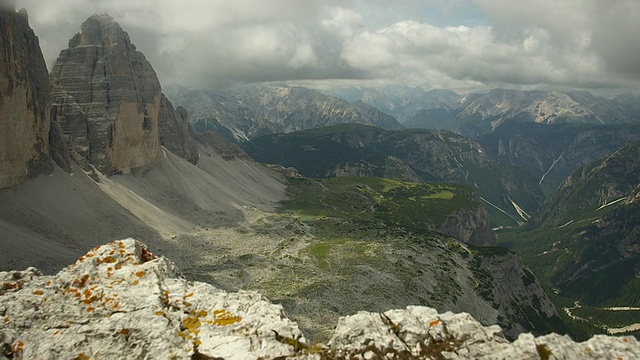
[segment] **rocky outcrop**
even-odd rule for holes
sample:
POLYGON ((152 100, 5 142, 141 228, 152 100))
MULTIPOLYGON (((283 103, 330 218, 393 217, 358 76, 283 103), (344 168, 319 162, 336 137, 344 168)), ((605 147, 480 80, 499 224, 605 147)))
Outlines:
POLYGON ((336 176, 352 176, 365 177, 372 176, 383 177, 399 181, 418 182, 422 182, 422 179, 402 160, 394 156, 388 156, 384 161, 384 165, 382 166, 378 163, 372 163, 365 160, 354 162, 339 163, 336 167, 326 174, 327 177, 336 176))
POLYGON ((440 226, 438 231, 442 233, 453 237, 460 241, 474 245, 481 246, 496 246, 496 239, 490 225, 488 212, 482 204, 481 200, 477 193, 468 193, 468 197, 472 199, 478 205, 469 209, 462 209, 448 215, 445 220, 440 226))
POLYGON ((340 319, 332 337, 326 344, 308 344, 297 326, 285 316, 280 305, 273 305, 256 292, 228 293, 205 283, 186 281, 172 262, 149 252, 144 245, 130 238, 96 248, 54 276, 42 276, 35 268, 1 273, 0 338, 4 355, 10 358, 126 358, 255 359, 296 358, 304 359, 349 358, 394 358, 417 359, 436 358, 469 359, 487 358, 496 359, 581 358, 586 359, 613 358, 636 358, 640 356, 639 344, 635 338, 597 336, 583 343, 575 343, 569 337, 553 334, 537 337, 523 333, 512 343, 505 339, 499 326, 483 326, 468 314, 441 313, 427 307, 411 306, 401 310, 390 310, 383 313, 361 312, 340 319))
POLYGON ((49 117, 49 84, 46 65, 40 49, 38 39, 28 24, 28 18, 25 10, 16 13, 12 6, 1 3, 0 8, 0 188, 13 185, 38 173, 41 166, 48 163, 50 118, 49 117))
POLYGON ((158 118, 160 140, 161 144, 174 153, 194 164, 197 164, 198 158, 198 147, 192 135, 193 132, 189 123, 189 119, 187 111, 182 106, 175 109, 163 93, 161 97, 159 119, 158 118))
POLYGON ((133 168, 148 164, 160 155, 160 143, 158 119, 161 105, 161 87, 153 69, 142 53, 138 52, 126 33, 109 15, 93 15, 82 24, 82 32, 74 36, 69 42, 69 48, 61 52, 51 72, 52 119, 58 122, 62 127, 74 159, 86 168, 94 166, 103 173, 110 174, 128 171, 133 168))

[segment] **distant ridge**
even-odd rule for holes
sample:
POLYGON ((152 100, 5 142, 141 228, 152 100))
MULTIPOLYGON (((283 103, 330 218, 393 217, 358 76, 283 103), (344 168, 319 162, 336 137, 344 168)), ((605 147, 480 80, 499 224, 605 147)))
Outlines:
POLYGON ((285 133, 344 123, 357 123, 374 125, 388 129, 400 129, 404 127, 392 117, 361 101, 353 103, 306 88, 298 86, 274 85, 247 85, 228 90, 193 90, 180 87, 170 87, 167 92, 170 99, 188 110, 191 115, 191 122, 195 130, 202 132, 212 130, 220 132, 230 140, 242 142, 260 135, 275 133, 285 133))

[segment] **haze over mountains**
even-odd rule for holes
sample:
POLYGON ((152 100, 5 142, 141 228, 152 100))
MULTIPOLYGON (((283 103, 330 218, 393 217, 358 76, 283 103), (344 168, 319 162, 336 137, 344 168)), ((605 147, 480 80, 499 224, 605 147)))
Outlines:
POLYGON ((384 88, 327 88, 325 92, 354 101, 360 100, 377 107, 383 111, 394 116, 407 128, 426 128, 451 130, 466 136, 473 137, 491 132, 505 122, 511 121, 550 124, 565 123, 608 124, 631 123, 639 121, 638 112, 640 105, 640 98, 631 94, 618 95, 612 98, 597 97, 586 91, 554 91, 534 90, 526 91, 497 88, 488 92, 468 93, 462 96, 450 90, 432 90, 427 92, 423 89, 397 86, 384 88))
MULTIPOLYGON (((188 277, 209 282, 228 291, 251 289, 284 306, 307 337, 325 341, 338 318, 362 309, 379 313, 408 305, 432 306, 439 311, 467 311, 485 325, 499 323, 508 339, 525 332, 566 332, 585 338, 599 332, 632 333, 638 330, 637 224, 639 119, 638 98, 631 95, 607 99, 576 92, 493 90, 486 94, 459 95, 447 90, 427 92, 418 88, 340 89, 340 93, 355 103, 300 86, 258 84, 223 90, 173 87, 165 94, 152 66, 114 19, 104 13, 87 18, 47 75, 36 35, 29 27, 27 13, 1 8, 0 159, 0 235, 2 270, 35 266, 52 274, 95 245, 132 236, 174 259, 188 277), (497 234, 498 243, 519 253, 495 246, 497 234)), ((24 345, 19 326, 8 320, 11 331, 0 330, 13 354, 24 345)), ((21 295, 17 279, 1 290, 21 295)), ((199 353, 196 339, 189 338, 188 354, 199 353)), ((160 292, 153 298, 166 306, 160 292)))
POLYGON ((219 131, 233 141, 245 141, 259 135, 275 133, 289 132, 345 123, 356 123, 371 124, 387 129, 399 129, 403 127, 392 117, 363 102, 350 103, 341 99, 321 94, 317 91, 303 87, 280 85, 255 85, 241 87, 224 91, 215 91, 191 90, 179 87, 169 87, 170 97, 174 102, 183 106, 190 112, 193 126, 197 131, 219 131))

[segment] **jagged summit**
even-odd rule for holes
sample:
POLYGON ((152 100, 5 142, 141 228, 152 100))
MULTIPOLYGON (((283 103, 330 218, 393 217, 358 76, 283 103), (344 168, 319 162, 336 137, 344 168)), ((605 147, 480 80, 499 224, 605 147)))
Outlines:
POLYGON ((112 17, 106 14, 96 14, 88 18, 81 26, 81 31, 70 40, 68 49, 62 50, 51 72, 52 119, 61 125, 73 159, 88 171, 93 167, 108 175, 128 171, 134 168, 149 164, 157 159, 161 152, 161 144, 192 162, 197 162, 197 153, 191 137, 186 114, 178 114, 162 94, 160 83, 152 66, 131 42, 129 36, 112 17))
POLYGON ((69 42, 69 48, 73 48, 80 45, 111 46, 118 45, 131 48, 135 50, 135 45, 132 44, 129 36, 111 16, 105 13, 91 15, 81 26, 81 33, 76 34, 69 42))

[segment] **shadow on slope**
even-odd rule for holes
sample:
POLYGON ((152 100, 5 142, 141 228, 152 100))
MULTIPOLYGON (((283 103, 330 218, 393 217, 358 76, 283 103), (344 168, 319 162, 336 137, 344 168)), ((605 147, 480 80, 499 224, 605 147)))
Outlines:
POLYGON ((201 159, 197 167, 163 149, 163 156, 150 166, 138 169, 131 174, 114 176, 110 178, 99 176, 98 184, 75 165, 73 174, 68 174, 58 168, 49 176, 41 176, 18 185, 0 190, 0 271, 34 266, 46 273, 53 273, 93 247, 115 239, 134 237, 146 242, 160 253, 172 254, 185 253, 184 260, 197 258, 200 250, 176 241, 176 233, 193 233, 204 227, 230 225, 243 220, 242 206, 251 206, 266 210, 272 209, 277 201, 284 198, 284 186, 268 174, 265 168, 250 160, 237 158, 225 160, 210 147, 201 145, 201 159))

